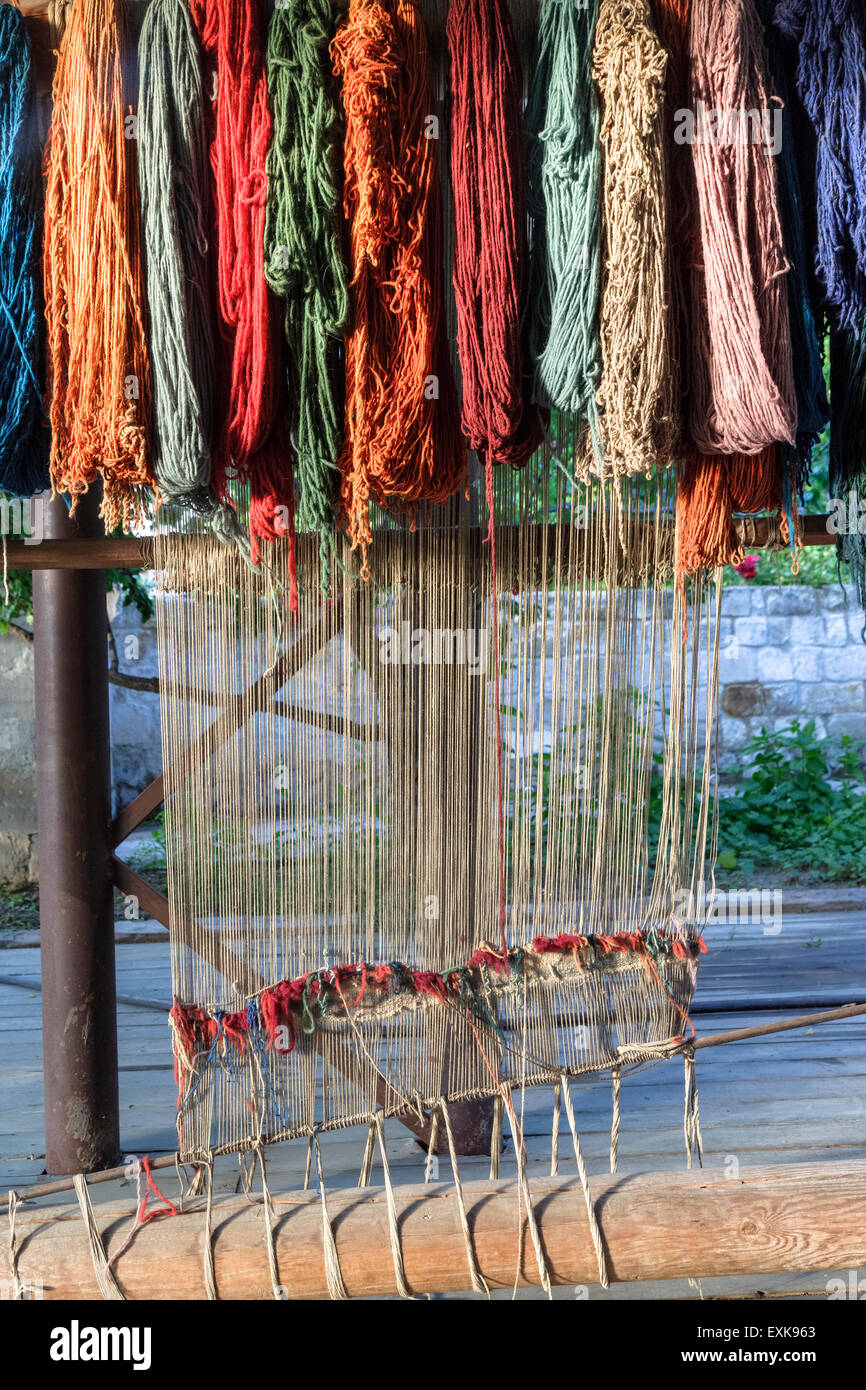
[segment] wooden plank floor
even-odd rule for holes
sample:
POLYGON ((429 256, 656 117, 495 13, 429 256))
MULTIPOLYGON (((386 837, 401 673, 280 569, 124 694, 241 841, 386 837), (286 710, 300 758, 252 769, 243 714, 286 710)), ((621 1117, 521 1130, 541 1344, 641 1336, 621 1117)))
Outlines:
MULTIPOLYGON (((735 1173, 748 1165, 866 1158, 866 1016, 706 1050, 697 1055, 705 1165, 735 1173)), ((775 1020, 815 1007, 866 999, 866 912, 788 916, 767 935, 759 924, 712 924, 707 935, 709 953, 702 961, 694 1021, 699 1035, 775 1020)), ((0 951, 0 1020, 0 1185, 25 1190, 44 1170, 40 993, 38 948, 0 951)), ((126 1154, 173 1152, 175 1089, 165 1012, 119 1005, 121 1137, 126 1154)), ((682 1121, 683 1067, 677 1059, 623 1079, 620 1173, 681 1168, 685 1162, 682 1121)), ((815 1275, 704 1281, 701 1287, 667 1283, 557 1291, 557 1297, 602 1299, 825 1295, 830 1272, 815 1275)), ((170 977, 167 943, 124 945, 117 949, 117 993, 169 1003, 170 977)), ((607 1172, 611 1097, 608 1078, 591 1078, 574 1083, 575 1110, 590 1174, 607 1172)), ((551 1094, 543 1089, 525 1093, 523 1120, 531 1174, 548 1170, 552 1111, 551 1094)), ((330 1187, 355 1185, 364 1137, 356 1130, 322 1136, 325 1170, 330 1187)), ((395 1182, 423 1181, 424 1155, 402 1125, 388 1123, 388 1151, 395 1182)), ((272 1188, 302 1186, 307 1144, 294 1142, 272 1149, 269 1170, 272 1188)), ((238 1185, 237 1161, 219 1160, 218 1189, 232 1192, 238 1185)), ((92 1189, 97 1202, 132 1194, 128 1184, 109 1184, 92 1189)), ((464 1180, 487 1175, 487 1162, 467 1159, 460 1166, 464 1180)), ((560 1171, 568 1175, 574 1168, 567 1131, 562 1135, 560 1171)), ((514 1171, 511 1145, 502 1159, 502 1177, 514 1171)), ((450 1179, 448 1164, 440 1160, 439 1180, 450 1179)), ((175 1179, 166 1175, 165 1192, 176 1192, 175 1179)))

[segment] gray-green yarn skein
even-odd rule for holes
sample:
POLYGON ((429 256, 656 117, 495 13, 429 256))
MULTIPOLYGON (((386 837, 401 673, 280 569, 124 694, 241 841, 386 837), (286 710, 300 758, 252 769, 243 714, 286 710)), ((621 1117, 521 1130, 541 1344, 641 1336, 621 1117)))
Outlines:
POLYGON ((580 5, 559 0, 542 0, 538 21, 536 63, 526 113, 529 194, 528 206, 532 221, 529 347, 534 369, 534 400, 541 405, 569 411, 589 419, 595 433, 596 415, 595 399, 600 377, 599 302, 601 275, 601 235, 599 114, 592 72, 592 57, 599 4, 594 0, 580 5))
POLYGON ((154 471, 163 501, 189 507, 204 515, 221 539, 244 545, 244 536, 233 509, 220 503, 211 489, 212 440, 214 421, 214 383, 217 348, 207 234, 210 177, 206 129, 206 96, 203 89, 197 38, 184 0, 151 0, 139 39, 140 85, 138 115, 138 163, 148 303, 155 442, 154 471))
POLYGON ((341 121, 328 51, 341 13, 333 0, 285 0, 274 11, 270 21, 266 61, 273 116, 273 139, 267 162, 268 186, 265 243, 265 273, 270 286, 284 301, 292 398, 292 438, 296 453, 300 496, 296 522, 299 530, 319 532, 325 583, 333 537, 343 413, 343 382, 339 349, 348 314, 348 281, 341 239, 339 161, 341 121))

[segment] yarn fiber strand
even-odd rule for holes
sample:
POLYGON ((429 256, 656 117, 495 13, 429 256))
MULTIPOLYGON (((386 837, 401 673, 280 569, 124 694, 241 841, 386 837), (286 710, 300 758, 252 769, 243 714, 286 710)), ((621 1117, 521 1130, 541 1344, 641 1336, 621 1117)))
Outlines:
POLYGON ((51 424, 51 475, 54 488, 75 500, 101 475, 104 486, 102 512, 107 528, 130 524, 141 512, 143 486, 152 479, 148 459, 149 376, 140 254, 136 140, 128 137, 129 93, 125 85, 124 64, 130 41, 124 0, 75 0, 59 53, 53 88, 53 109, 45 156, 44 272, 51 424))

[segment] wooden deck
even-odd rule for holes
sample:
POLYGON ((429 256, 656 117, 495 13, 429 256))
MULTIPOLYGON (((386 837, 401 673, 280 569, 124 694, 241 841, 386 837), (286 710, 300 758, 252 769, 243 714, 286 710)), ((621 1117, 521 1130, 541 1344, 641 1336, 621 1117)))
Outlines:
MULTIPOLYGON (((866 1016, 702 1051, 697 1056, 705 1166, 736 1173, 738 1166, 866 1158, 866 1016)), ((709 953, 703 960, 694 1018, 699 1036, 866 998, 866 912, 785 916, 778 934, 765 935, 760 925, 713 925, 707 934, 709 953)), ((26 987, 39 979, 39 949, 0 950, 0 1018, 3 1064, 0 1079, 0 1185, 22 1191, 43 1173, 41 1000, 37 989, 26 987)), ((121 1137, 126 1154, 173 1152, 175 1096, 166 1013, 122 1003, 119 1007, 121 1137)), ((683 1167, 683 1064, 676 1060, 623 1079, 619 1171, 622 1175, 683 1167)), ((590 1299, 677 1298, 825 1295, 830 1272, 816 1274, 732 1280, 616 1286, 606 1293, 595 1285, 587 1291, 590 1299)), ((167 943, 118 946, 117 985, 119 995, 169 1002, 170 981, 167 943)), ((603 1078, 575 1082, 576 1114, 590 1175, 608 1170, 610 1082, 603 1078)), ((527 1091, 524 1116, 531 1175, 548 1171, 552 1106, 550 1093, 527 1091)), ((322 1137, 322 1150, 329 1187, 355 1185, 364 1135, 348 1131, 322 1137)), ((402 1125, 388 1124, 388 1150, 395 1182, 422 1182, 424 1156, 402 1125)), ((293 1143, 274 1148, 268 1169, 272 1187, 302 1186, 307 1144, 293 1143)), ((238 1188, 237 1160, 228 1157, 217 1164, 219 1191, 238 1188)), ((134 1196, 128 1184, 105 1183, 92 1189, 95 1202, 134 1196)), ((460 1168, 465 1179, 486 1176, 486 1162, 465 1159, 460 1168)), ((567 1130, 560 1141, 561 1172, 573 1171, 567 1130)), ((511 1146, 501 1161, 503 1178, 515 1169, 511 1146)), ((167 1196, 176 1191, 174 1176, 164 1175, 167 1196)), ((587 1294, 559 1288, 559 1299, 587 1294)), ((440 1161, 441 1180, 451 1178, 447 1163, 440 1161)), ((544 1296, 538 1291, 522 1291, 521 1297, 544 1296)))

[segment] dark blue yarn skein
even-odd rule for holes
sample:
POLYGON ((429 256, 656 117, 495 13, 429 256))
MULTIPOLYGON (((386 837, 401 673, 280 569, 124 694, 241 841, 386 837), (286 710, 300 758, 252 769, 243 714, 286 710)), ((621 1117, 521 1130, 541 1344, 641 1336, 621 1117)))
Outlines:
POLYGON ((797 441, 794 450, 785 445, 784 452, 801 489, 808 477, 812 450, 829 418, 829 408, 823 371, 822 354, 812 297, 812 281, 803 202, 814 200, 814 172, 800 166, 792 112, 796 50, 772 24, 777 0, 757 0, 757 8, 765 29, 769 73, 773 94, 779 101, 781 139, 776 160, 778 198, 787 255, 791 266, 788 282, 793 366, 798 409, 797 441))
POLYGON ((42 217, 41 151, 37 128, 30 46, 22 14, 10 4, 0 4, 0 88, 4 98, 0 106, 0 489, 25 497, 48 487, 49 430, 43 402, 42 302, 40 260, 42 217))

